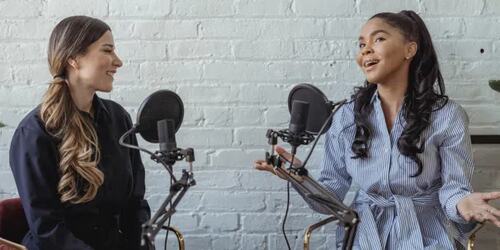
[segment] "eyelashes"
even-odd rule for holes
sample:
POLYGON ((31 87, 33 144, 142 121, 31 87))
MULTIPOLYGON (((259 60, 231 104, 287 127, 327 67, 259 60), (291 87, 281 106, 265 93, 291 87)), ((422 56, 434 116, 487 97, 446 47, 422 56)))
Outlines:
MULTIPOLYGON (((375 39, 375 42, 381 42, 387 40, 383 37, 379 37, 375 39)), ((359 49, 361 49, 365 47, 367 45, 364 43, 359 43, 358 46, 359 49)))

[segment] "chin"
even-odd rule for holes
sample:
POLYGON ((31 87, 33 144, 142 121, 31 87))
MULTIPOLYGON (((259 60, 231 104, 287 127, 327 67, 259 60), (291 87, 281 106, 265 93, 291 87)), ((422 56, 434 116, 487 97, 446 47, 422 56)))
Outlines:
POLYGON ((378 84, 379 83, 383 82, 383 80, 385 76, 383 75, 377 74, 372 74, 376 72, 374 72, 371 74, 365 74, 366 80, 370 83, 378 84))
POLYGON ((379 78, 378 77, 368 76, 370 75, 365 75, 366 79, 369 83, 373 83, 375 84, 379 82, 379 78))
POLYGON ((103 92, 107 92, 105 93, 110 92, 111 92, 113 88, 111 86, 110 88, 106 88, 99 91, 103 92))
POLYGON ((103 86, 100 88, 96 90, 99 91, 104 92, 108 92, 112 91, 113 87, 110 83, 109 85, 107 84, 103 86))

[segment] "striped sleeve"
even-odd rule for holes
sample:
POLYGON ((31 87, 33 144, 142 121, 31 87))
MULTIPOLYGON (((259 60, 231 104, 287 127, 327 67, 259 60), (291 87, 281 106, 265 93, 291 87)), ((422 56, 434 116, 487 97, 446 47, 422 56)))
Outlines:
MULTIPOLYGON (((341 136, 342 127, 345 107, 345 105, 340 108, 333 118, 331 127, 325 135, 325 149, 320 176, 318 182, 331 192, 341 203, 343 200, 351 184, 351 177, 347 172, 344 157, 345 154, 343 142, 341 136)), ((330 213, 314 201, 308 198, 296 187, 294 187, 314 211, 328 215, 330 213)))
POLYGON ((441 177, 443 185, 439 191, 439 197, 442 207, 449 219, 455 222, 463 224, 467 223, 459 214, 456 207, 457 203, 463 198, 472 192, 472 187, 470 183, 474 168, 472 155, 470 134, 468 129, 469 121, 466 113, 460 106, 456 105, 447 115, 446 120, 449 121, 449 126, 446 128, 444 137, 439 149, 439 153, 441 160, 441 177))
POLYGON ((344 123, 345 123, 344 119, 345 115, 346 105, 344 105, 334 117, 331 127, 326 135, 324 156, 322 164, 322 170, 318 181, 322 184, 341 201, 343 200, 351 185, 351 177, 347 171, 345 161, 345 144, 343 140, 344 123))

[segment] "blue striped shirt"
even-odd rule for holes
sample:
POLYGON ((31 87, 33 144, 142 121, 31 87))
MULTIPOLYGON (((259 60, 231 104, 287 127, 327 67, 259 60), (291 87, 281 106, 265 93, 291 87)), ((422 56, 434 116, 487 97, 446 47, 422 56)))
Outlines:
MULTIPOLYGON (((423 173, 417 177, 411 177, 417 170, 417 163, 399 152, 397 141, 406 125, 401 109, 390 132, 388 131, 380 101, 376 92, 371 100, 373 107, 369 119, 372 135, 367 159, 354 159, 351 147, 355 135, 354 114, 354 102, 350 102, 341 107, 333 118, 333 123, 326 135, 324 161, 318 181, 342 201, 353 182, 360 187, 352 206, 360 215, 360 222, 354 244, 354 249, 454 249, 453 242, 449 237, 449 224, 457 228, 462 242, 465 238, 465 233, 471 230, 474 225, 463 220, 456 208, 458 201, 473 191, 470 182, 473 171, 473 163, 467 115, 462 107, 451 100, 442 108, 432 113, 430 119, 432 124, 421 134, 425 140, 425 151, 418 155, 423 164, 423 173)), ((343 227, 337 227, 337 247, 340 247, 343 236, 343 227)), ((313 202, 307 201, 313 209, 322 212, 313 202)))

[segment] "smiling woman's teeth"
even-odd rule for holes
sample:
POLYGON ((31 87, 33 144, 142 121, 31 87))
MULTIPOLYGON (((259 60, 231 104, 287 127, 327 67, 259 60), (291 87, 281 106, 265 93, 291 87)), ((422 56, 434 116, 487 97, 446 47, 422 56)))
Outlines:
POLYGON ((365 67, 368 67, 373 65, 379 62, 377 61, 379 60, 368 60, 370 61, 366 61, 364 64, 365 67))

